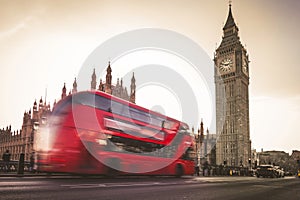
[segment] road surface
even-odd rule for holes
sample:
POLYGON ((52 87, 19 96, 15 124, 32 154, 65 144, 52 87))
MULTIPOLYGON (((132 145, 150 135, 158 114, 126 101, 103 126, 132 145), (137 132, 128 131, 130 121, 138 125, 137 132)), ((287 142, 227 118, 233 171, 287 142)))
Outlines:
POLYGON ((19 200, 36 199, 41 200, 50 199, 57 200, 62 199, 66 200, 85 199, 121 199, 125 200, 140 199, 146 200, 151 199, 159 200, 170 199, 174 200, 191 199, 208 199, 250 199, 260 200, 258 199, 287 200, 300 199, 300 179, 293 177, 280 178, 276 179, 267 178, 245 177, 185 177, 181 178, 163 177, 119 177, 112 179, 101 177, 60 176, 34 176, 32 177, 0 177, 0 199, 11 200, 21 199, 19 200))

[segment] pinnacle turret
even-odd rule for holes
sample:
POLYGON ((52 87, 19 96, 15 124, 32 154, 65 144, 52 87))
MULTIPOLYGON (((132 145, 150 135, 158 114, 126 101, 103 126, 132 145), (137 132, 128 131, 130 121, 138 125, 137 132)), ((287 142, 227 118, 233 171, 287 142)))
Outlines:
POLYGON ((77 81, 75 76, 75 79, 73 83, 73 86, 72 93, 77 93, 77 81))
POLYGON ((62 89, 62 93, 61 98, 62 99, 66 97, 66 84, 64 82, 64 85, 62 89))
POLYGON ((92 76, 91 86, 91 90, 95 90, 96 88, 96 83, 97 85, 96 81, 96 77, 95 68, 94 68, 92 76))

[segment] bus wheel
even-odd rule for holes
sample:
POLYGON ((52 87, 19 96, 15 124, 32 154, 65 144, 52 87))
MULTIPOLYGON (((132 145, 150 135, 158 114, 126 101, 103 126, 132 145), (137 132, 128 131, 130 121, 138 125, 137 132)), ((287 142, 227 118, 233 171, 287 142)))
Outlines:
POLYGON ((109 160, 108 163, 106 175, 110 177, 114 177, 118 175, 119 170, 117 169, 120 169, 120 162, 117 158, 113 158, 109 160))
POLYGON ((183 167, 181 164, 177 164, 176 166, 176 170, 175 174, 176 172, 175 176, 177 177, 181 177, 182 176, 184 172, 183 167))

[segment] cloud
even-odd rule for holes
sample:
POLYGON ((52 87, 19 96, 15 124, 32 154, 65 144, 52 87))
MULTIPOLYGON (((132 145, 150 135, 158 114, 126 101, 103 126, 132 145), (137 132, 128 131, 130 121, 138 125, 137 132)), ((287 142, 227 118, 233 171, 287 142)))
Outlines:
POLYGON ((28 23, 34 18, 31 16, 26 17, 24 20, 23 20, 10 29, 0 32, 0 39, 5 39, 3 38, 9 37, 17 33, 26 28, 27 25, 28 27, 28 23))

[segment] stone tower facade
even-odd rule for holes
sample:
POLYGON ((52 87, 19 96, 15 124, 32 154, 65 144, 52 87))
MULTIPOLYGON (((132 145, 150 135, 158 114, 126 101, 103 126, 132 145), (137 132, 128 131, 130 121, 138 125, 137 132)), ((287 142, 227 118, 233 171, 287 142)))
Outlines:
POLYGON ((247 52, 243 45, 242 45, 238 34, 239 30, 234 20, 231 9, 231 5, 229 5, 229 11, 226 23, 223 28, 223 35, 221 43, 215 52, 214 58, 215 74, 216 104, 216 130, 218 137, 216 147, 216 164, 218 165, 223 164, 229 166, 241 166, 245 167, 249 165, 249 160, 251 157, 251 146, 249 124, 249 93, 248 89, 249 85, 249 60, 247 52))

